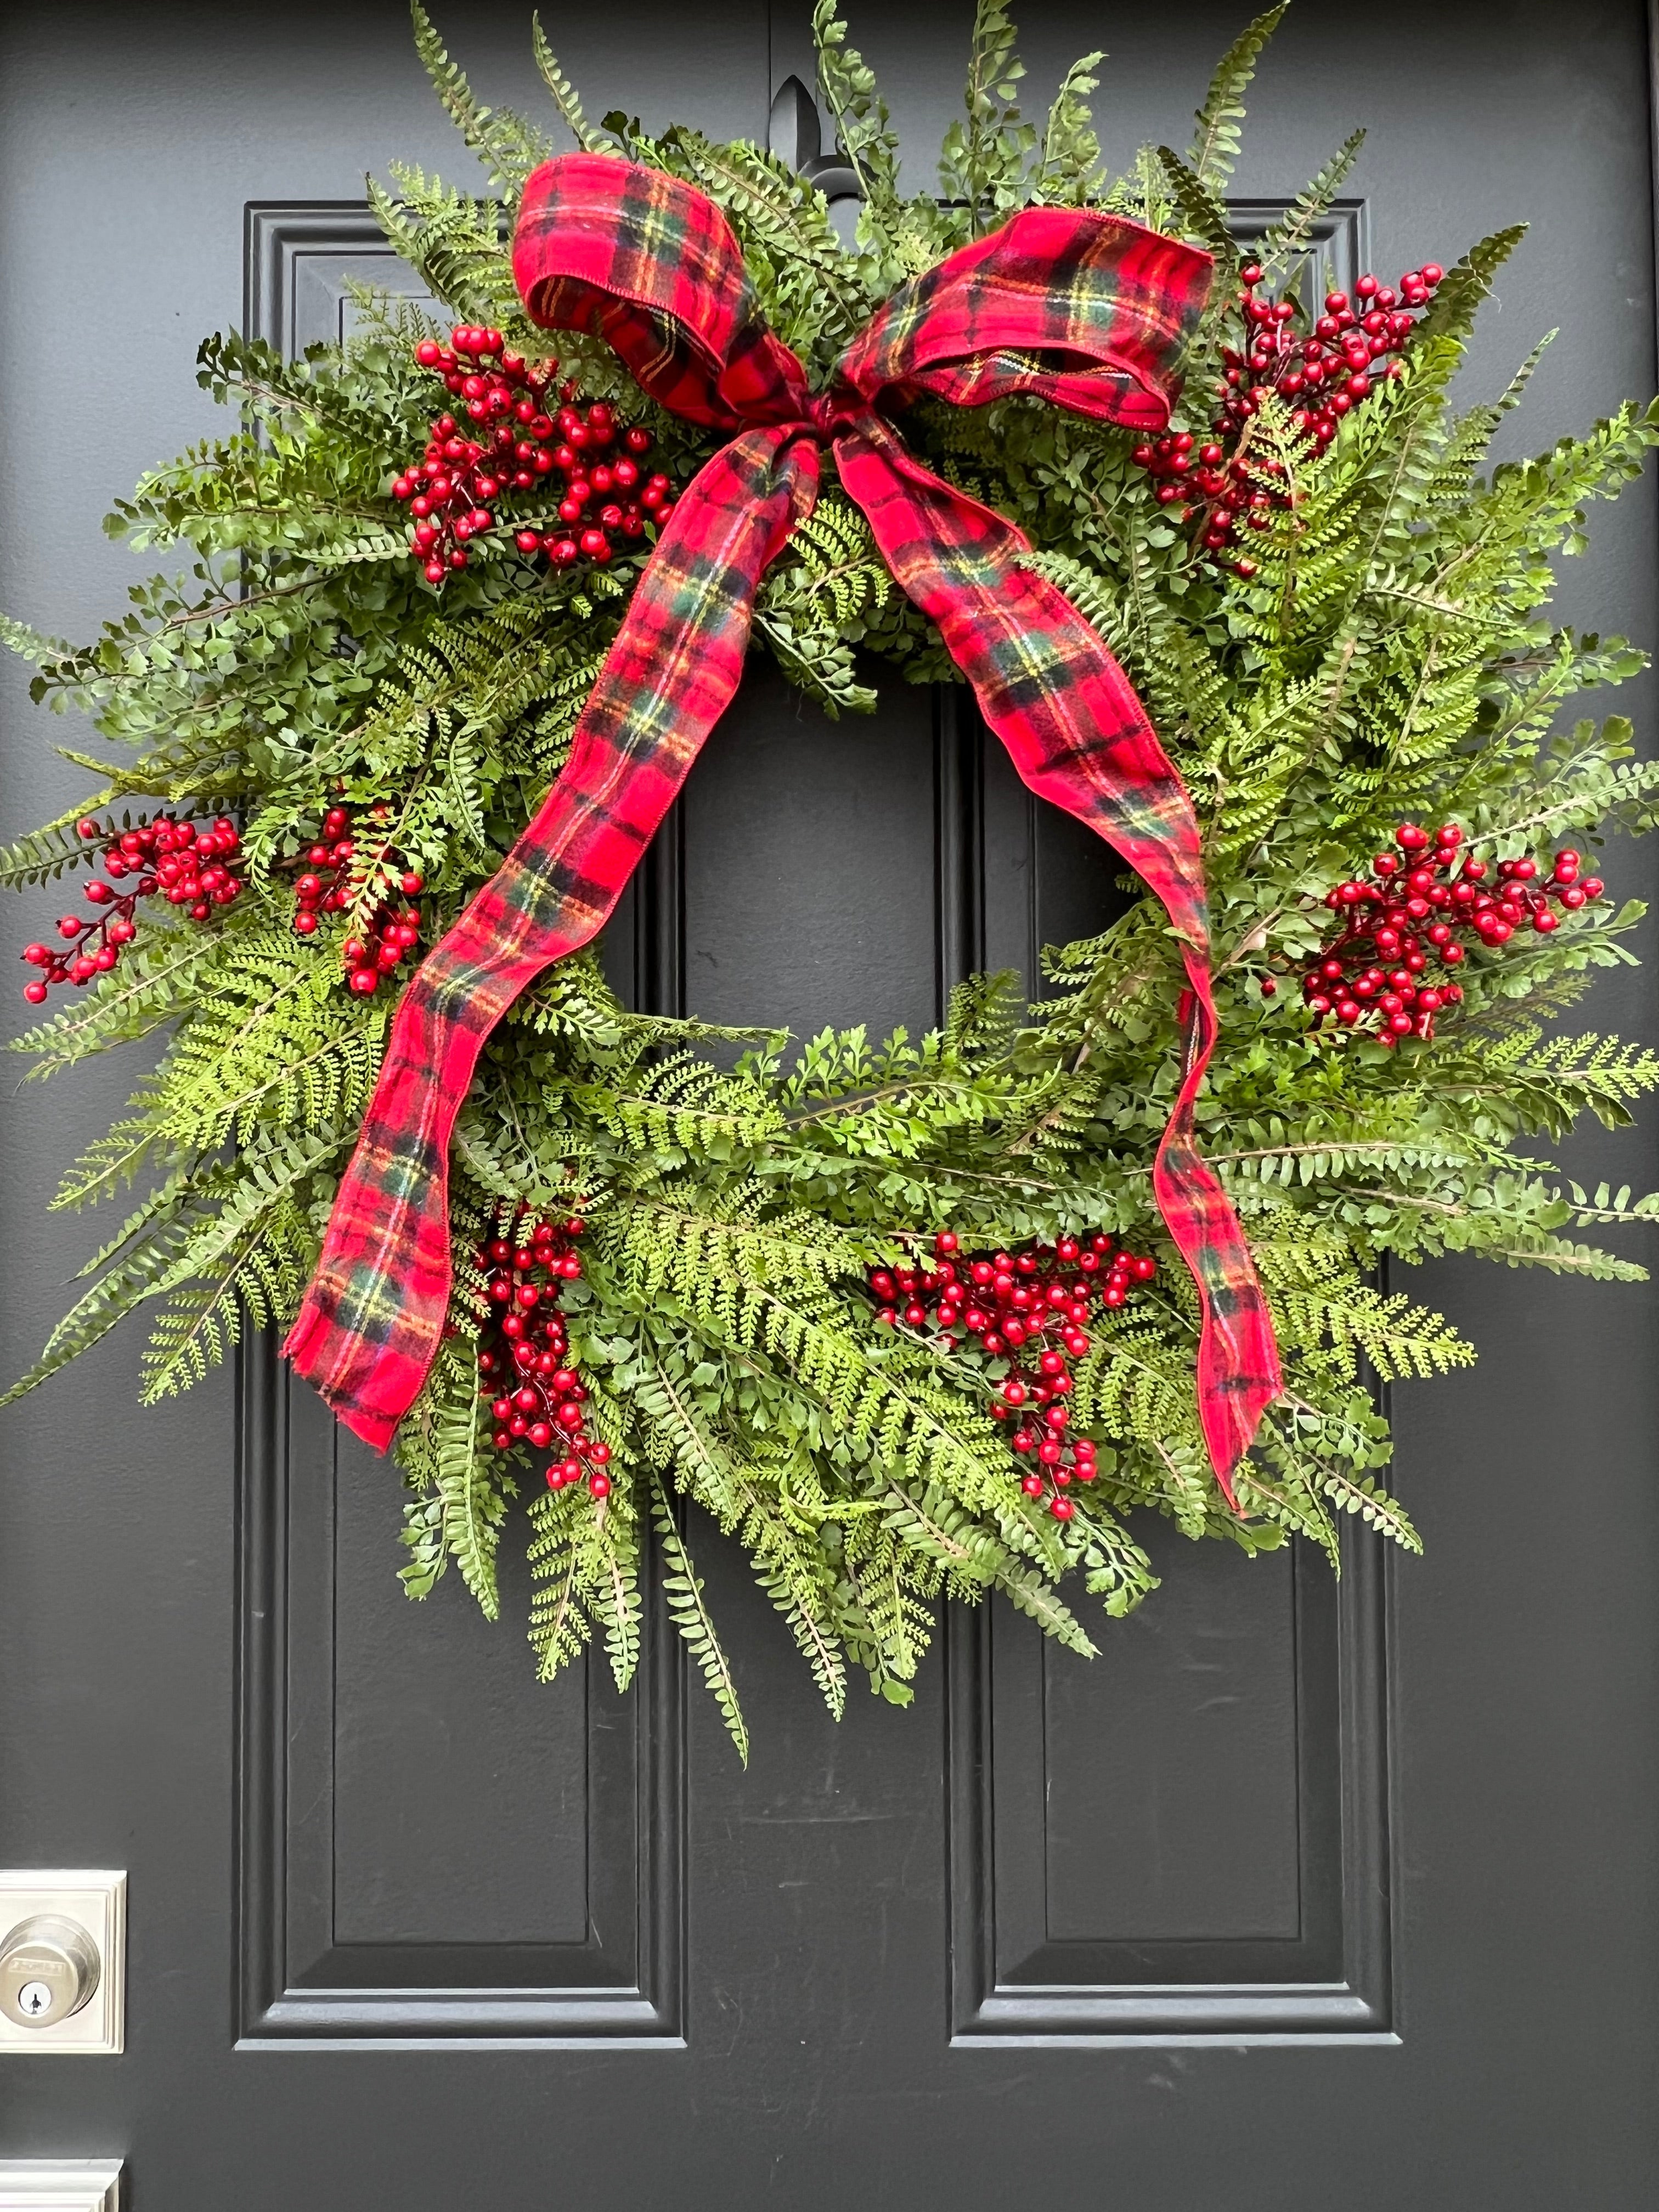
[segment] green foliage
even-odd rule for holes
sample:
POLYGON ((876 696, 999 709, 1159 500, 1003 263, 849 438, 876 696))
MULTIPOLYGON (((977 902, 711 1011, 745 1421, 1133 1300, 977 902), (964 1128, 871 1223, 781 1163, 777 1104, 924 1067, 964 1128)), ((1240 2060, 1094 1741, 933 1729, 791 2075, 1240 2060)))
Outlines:
MULTIPOLYGON (((539 133, 509 111, 490 109, 477 103, 465 76, 450 58, 420 0, 410 0, 416 48, 445 112, 483 162, 492 188, 511 200, 517 198, 532 170, 550 156, 553 148, 539 133)), ((533 26, 538 59, 557 100, 556 65, 552 65, 538 21, 533 26)))
POLYGON ((796 527, 785 556, 772 566, 757 598, 754 633, 767 642, 786 676, 819 703, 833 720, 844 712, 873 712, 878 693, 857 678, 856 649, 880 650, 904 630, 916 631, 916 617, 896 590, 861 513, 844 496, 832 492, 821 499, 813 517, 796 527))
POLYGON ((1265 234, 1254 248, 1255 259, 1263 270, 1264 283, 1277 287, 1292 280, 1304 256, 1310 252, 1318 224, 1329 209, 1358 156, 1366 135, 1363 130, 1354 131, 1334 155, 1291 204, 1283 218, 1265 234))
POLYGON ((9 848, 0 849, 0 885, 15 890, 59 878, 66 867, 74 866, 85 856, 85 845, 76 832, 76 824, 87 815, 88 807, 102 803, 95 798, 22 838, 9 848))
POLYGON ((1104 52, 1096 50, 1080 58, 1067 71, 1053 103, 1042 139, 1040 159, 1030 183, 1030 197, 1037 204, 1084 205, 1097 196, 1102 181, 1099 141, 1093 129, 1088 99, 1098 88, 1097 67, 1105 58, 1104 52))
POLYGON ((730 1662, 720 1644, 702 1596, 703 1587, 680 1533, 660 1476, 653 1470, 649 1479, 653 1516, 664 1555, 663 1593, 667 1610, 717 1705, 743 1765, 747 1765, 750 1740, 738 1704, 730 1662))
POLYGON ((1249 24, 1221 58, 1203 104, 1195 116, 1195 136, 1187 162, 1200 187, 1212 194, 1224 189, 1231 175, 1242 143, 1241 126, 1244 118, 1243 97, 1263 51, 1285 14, 1288 0, 1282 0, 1249 24))
MULTIPOLYGON (((1036 143, 1036 131, 1021 119, 1017 103, 1018 85, 1025 72, 1015 52, 1016 33, 1005 0, 978 0, 971 39, 969 70, 964 94, 965 122, 951 124, 945 139, 940 164, 940 198, 946 202, 961 202, 966 211, 969 235, 980 237, 1025 201, 1024 176, 1027 158, 1036 143)), ((1079 89, 1074 87, 1068 105, 1073 140, 1079 133, 1079 89)))
MULTIPOLYGON (((410 1597, 424 1598, 453 1557, 466 1587, 488 1620, 500 1617, 496 1565, 502 1525, 518 1486, 511 1474, 501 1471, 484 1429, 484 1407, 475 1389, 475 1370, 458 1356, 453 1340, 444 1345, 420 1398, 405 1423, 399 1452, 410 1490, 402 1540, 411 1555, 399 1574, 410 1597)), ((475 1310, 467 1317, 476 1325, 475 1310)))
POLYGON ((848 41, 847 26, 837 14, 837 0, 814 0, 811 26, 818 65, 819 86, 836 129, 840 149, 860 180, 859 239, 867 263, 866 277, 875 297, 883 296, 902 270, 889 274, 902 212, 898 185, 898 142, 871 70, 848 41))
POLYGON ((532 15, 532 50, 542 77, 566 126, 582 150, 605 153, 612 149, 605 134, 594 131, 587 124, 579 95, 562 73, 544 35, 538 15, 532 15))
MULTIPOLYGON (((1148 1515, 1254 1553, 1304 1535, 1336 1560, 1343 1516, 1415 1549, 1412 1520, 1382 1486, 1391 1443, 1376 1395, 1465 1365, 1473 1348, 1399 1285, 1402 1267, 1450 1252, 1610 1282, 1642 1270, 1592 1239, 1659 1219, 1659 1198, 1577 1184, 1537 1153, 1588 1117, 1618 1128, 1659 1077, 1646 1048, 1553 1028, 1605 969, 1627 964, 1641 906, 1597 901, 1548 935, 1474 954, 1431 1045, 1310 1036, 1288 988, 1326 933, 1323 894, 1408 817, 1455 821, 1486 859, 1647 830, 1659 819, 1659 767, 1637 758, 1629 723, 1573 704, 1645 665, 1637 647, 1553 622, 1553 557, 1582 549, 1589 507, 1633 479, 1659 435, 1659 409, 1628 406, 1529 463, 1488 461, 1538 355, 1494 398, 1450 405, 1473 317, 1518 231, 1482 240, 1448 275, 1406 361, 1318 453, 1275 401, 1253 418, 1246 467, 1296 495, 1257 537, 1251 578, 1206 564, 1132 459, 1132 435, 1030 404, 908 410, 904 431, 927 464, 1014 520, 1052 579, 1119 654, 1185 776, 1203 824, 1222 1019, 1200 1132, 1246 1224, 1272 1306, 1287 1376, 1227 1511, 1208 1471, 1194 1400, 1198 1300, 1153 1208, 1149 1168, 1171 1097, 1180 966, 1160 909, 1135 891, 1098 936, 1048 951, 1036 1005, 1006 975, 960 983, 937 1030, 874 1039, 860 1026, 804 1040, 636 1013, 617 1000, 592 947, 553 964, 491 1037, 457 1127, 450 1171, 456 1262, 448 1335, 396 1444, 407 1481, 403 1583, 422 1598, 449 1565, 494 1619, 501 1544, 528 1537, 533 1649, 544 1677, 598 1645, 621 1684, 637 1667, 652 1578, 742 1757, 748 1746, 735 1684, 684 1530, 702 1515, 740 1547, 834 1714, 856 1668, 886 1701, 908 1702, 940 1606, 996 1592, 1079 1653, 1093 1647, 1063 1583, 1121 1618, 1157 1585, 1142 1540, 1148 1515), (1065 1524, 1025 1498, 984 1369, 919 1332, 877 1327, 863 1279, 950 1222, 970 1249, 1101 1227, 1158 1257, 1158 1276, 1095 1328, 1073 1401, 1100 1470, 1065 1524), (614 1484, 603 1500, 489 1448, 477 1390, 478 1239, 519 1200, 585 1213, 586 1272, 562 1302, 614 1484)), ((5 623, 39 701, 92 717, 97 794, 0 855, 0 882, 33 885, 74 869, 83 811, 117 829, 159 805, 234 810, 244 824, 247 891, 204 927, 149 914, 118 967, 19 1040, 40 1076, 140 1039, 153 1056, 125 1112, 65 1175, 57 1204, 129 1208, 19 1392, 48 1378, 141 1305, 155 1316, 143 1389, 155 1399, 197 1380, 249 1322, 281 1328, 294 1313, 384 1048, 388 1006, 345 988, 339 949, 404 865, 421 867, 429 927, 441 929, 489 877, 555 781, 643 561, 551 575, 491 538, 437 599, 405 557, 392 475, 424 442, 432 387, 410 356, 428 321, 409 305, 365 300, 359 335, 292 362, 234 335, 202 347, 200 380, 239 424, 143 479, 109 526, 179 559, 83 649, 5 623), (292 861, 340 799, 361 823, 349 910, 301 942, 289 929, 292 861)), ((1148 147, 1109 185, 1088 109, 1101 55, 1073 67, 1038 140, 1017 112, 1020 67, 1001 0, 975 11, 964 113, 944 147, 942 196, 903 197, 888 110, 830 0, 813 12, 823 94, 864 193, 855 249, 842 248, 820 194, 757 148, 611 117, 595 131, 536 27, 536 56, 565 131, 689 178, 726 210, 768 319, 820 377, 891 288, 1029 202, 1115 207, 1233 255, 1223 206, 1246 88, 1280 8, 1248 27, 1219 68, 1188 155, 1148 147)), ((938 638, 891 583, 860 511, 831 481, 761 586, 752 638, 829 715, 870 708, 881 663, 928 680, 949 672, 938 638)), ((535 127, 479 103, 417 7, 418 51, 484 178, 476 195, 405 168, 374 193, 387 235, 447 310, 539 349, 514 293, 506 241, 516 193, 547 149, 535 127)), ((1356 134, 1258 246, 1272 280, 1294 285, 1358 148, 1356 134)), ((1210 419, 1212 363, 1243 335, 1220 280, 1191 359, 1186 428, 1210 419)), ((560 349, 591 394, 644 405, 595 340, 560 349)), ((666 465, 688 476, 717 441, 646 407, 666 465)))

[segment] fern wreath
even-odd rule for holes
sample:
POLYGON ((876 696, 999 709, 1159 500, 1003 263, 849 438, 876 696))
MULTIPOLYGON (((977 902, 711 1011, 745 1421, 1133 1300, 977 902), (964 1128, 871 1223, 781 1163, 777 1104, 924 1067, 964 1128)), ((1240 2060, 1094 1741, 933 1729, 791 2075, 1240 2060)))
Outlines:
MULTIPOLYGON (((535 1583, 530 1637, 544 1677, 601 1638, 620 1685, 635 1666, 652 1531, 671 1612, 745 1754, 735 1674, 706 1609, 684 1500, 738 1539, 836 1715, 853 1667, 904 1705, 937 1610, 999 1589, 1054 1638, 1092 1650, 1064 1580, 1121 1616, 1153 1589, 1144 1516, 1254 1553, 1306 1535, 1337 1562, 1344 1514, 1416 1549, 1412 1522, 1379 1481, 1391 1449, 1375 1381, 1434 1376, 1474 1356, 1445 1320, 1382 1284, 1384 1267, 1454 1251, 1602 1279, 1640 1273, 1576 1233, 1655 1214, 1655 1200, 1569 1184, 1536 1152, 1587 1113, 1615 1126, 1659 1073, 1648 1052, 1546 1028, 1626 946, 1641 908, 1608 899, 1589 848, 1651 825, 1658 778, 1618 717, 1562 724, 1563 702, 1644 665, 1628 643, 1552 627, 1547 552, 1579 547, 1585 507, 1639 473, 1659 413, 1630 405, 1528 466, 1486 467, 1486 446, 1528 378, 1458 414, 1447 400, 1481 300, 1519 231, 1346 295, 1310 264, 1310 245, 1359 145, 1352 137, 1268 234, 1237 248, 1223 209, 1249 81, 1281 9, 1249 24, 1220 64, 1186 157, 1152 148, 1109 182, 1089 121, 1097 55, 1069 71, 1040 134, 1020 121, 1007 11, 980 0, 963 120, 945 138, 938 195, 902 198, 888 112, 829 0, 814 10, 822 94, 861 191, 856 241, 842 245, 820 192, 767 152, 610 116, 592 127, 537 28, 537 56, 574 157, 517 116, 481 106, 417 4, 415 37, 440 99, 493 181, 481 198, 400 169, 374 209, 445 316, 364 294, 358 334, 292 362, 236 335, 203 345, 200 380, 242 424, 143 481, 111 526, 185 560, 83 651, 6 624, 51 706, 87 709, 116 761, 83 759, 100 788, 3 857, 15 886, 101 864, 52 940, 26 948, 38 1075, 142 1036, 165 1041, 125 1115, 65 1176, 59 1206, 137 1196, 15 1397, 148 1306, 147 1401, 198 1381, 247 1324, 303 1333, 392 1062, 393 1011, 555 798, 690 493, 732 442, 574 316, 552 362, 508 246, 549 176, 714 207, 743 258, 749 304, 817 392, 858 333, 1008 240, 1085 234, 1182 268, 1210 257, 1159 411, 1082 412, 1028 383, 977 405, 913 389, 893 420, 947 509, 1022 533, 1010 583, 1133 687, 1197 824, 1218 1037, 1189 1132, 1217 1194, 1202 1234, 1237 1231, 1273 1366, 1231 1451, 1206 1424, 1206 1284, 1158 1192, 1160 1148, 1196 1049, 1191 932, 1142 869, 1103 934, 1048 951, 1036 1005, 1005 975, 963 982, 935 1033, 789 1037, 638 1012, 606 987, 592 933, 505 997, 447 1139, 447 1291, 417 1395, 379 1419, 407 1485, 404 1585, 423 1598, 451 1562, 494 1618, 498 1547, 522 1510, 535 1583)), ((795 501, 734 651, 763 651, 830 716, 869 711, 874 662, 915 683, 961 681, 961 654, 829 462, 815 499, 795 501)), ((738 316, 726 368, 765 343, 738 316)), ((395 1342, 404 1306, 354 1328, 395 1342)))

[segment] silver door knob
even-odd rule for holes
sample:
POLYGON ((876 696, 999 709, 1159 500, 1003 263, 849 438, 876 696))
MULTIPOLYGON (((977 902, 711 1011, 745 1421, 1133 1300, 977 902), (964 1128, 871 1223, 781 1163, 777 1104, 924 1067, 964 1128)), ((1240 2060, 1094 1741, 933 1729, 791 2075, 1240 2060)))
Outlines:
POLYGON ((55 2027, 82 2009, 98 1989, 100 1967, 97 1947, 85 1929, 75 1922, 56 1915, 36 1915, 16 1924, 0 1945, 0 2012, 21 2027, 55 2027))

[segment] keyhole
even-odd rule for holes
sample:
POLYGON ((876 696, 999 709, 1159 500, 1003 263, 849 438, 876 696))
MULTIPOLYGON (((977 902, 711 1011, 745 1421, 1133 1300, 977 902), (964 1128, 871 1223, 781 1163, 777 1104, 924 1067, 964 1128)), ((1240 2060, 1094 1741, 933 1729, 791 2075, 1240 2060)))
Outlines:
POLYGON ((35 1981, 25 1984, 19 1993, 20 2008, 32 2017, 38 2017, 51 2008, 52 1998, 52 1991, 44 1983, 35 1981))

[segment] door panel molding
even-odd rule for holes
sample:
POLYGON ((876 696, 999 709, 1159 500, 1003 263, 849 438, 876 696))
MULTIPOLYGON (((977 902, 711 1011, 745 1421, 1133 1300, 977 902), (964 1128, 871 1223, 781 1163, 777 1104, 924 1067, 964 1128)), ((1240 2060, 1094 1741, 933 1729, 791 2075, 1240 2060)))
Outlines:
MULTIPOLYGON (((963 2047, 990 2044, 1393 2043, 1384 1611, 1387 1567, 1370 1535, 1346 1546, 1340 1585, 1311 1557, 1298 1559, 1283 1629, 1291 1679, 1281 1686, 1294 1717, 1295 1802, 1282 1809, 1297 1838, 1297 1889, 1302 1915, 1296 1938, 1096 1941, 1049 1937, 1044 1893, 1050 1838, 1045 1670, 1051 1656, 1036 1632, 1000 1606, 952 1612, 947 1623, 951 2034, 963 2047)), ((999 748, 988 732, 975 773, 991 805, 981 805, 962 861, 943 833, 940 846, 941 957, 946 942, 945 884, 961 914, 975 900, 988 920, 992 964, 1022 963, 1036 993, 1041 946, 1098 927, 1101 869, 1087 832, 1009 788, 999 748)), ((1366 264, 1366 202, 1340 199, 1312 229, 1306 282, 1348 288, 1366 264)), ((1240 199, 1229 203, 1230 224, 1241 241, 1257 238, 1287 212, 1285 200, 1240 199)), ((986 957, 987 919, 959 939, 986 957)), ((961 773, 939 785, 943 824, 961 773)))
POLYGON ((246 203, 244 213, 244 335, 261 339, 285 355, 298 355, 319 339, 338 340, 348 277, 424 297, 418 276, 392 249, 366 201, 246 203))
MULTIPOLYGON (((312 1393, 293 1389, 270 1333, 258 1333, 240 1354, 238 1807, 235 1869, 238 2048, 580 2045, 684 2046, 684 1685, 677 1641, 657 1599, 647 1608, 638 1676, 631 1694, 617 1696, 602 1662, 586 1669, 586 1930, 581 1940, 554 1942, 339 1942, 336 1935, 335 1749, 341 1729, 334 1655, 336 1494, 341 1431, 312 1393)), ((502 1835, 502 1850, 523 1849, 523 1837, 502 1835)))
MULTIPOLYGON (((240 1353, 237 2036, 242 2047, 682 2045, 684 1946, 683 1690, 678 1643, 656 1598, 648 1607, 635 1691, 618 1698, 601 1662, 586 1668, 586 1934, 577 1942, 338 1941, 335 1753, 343 1725, 333 1656, 341 1432, 310 1392, 293 1389, 268 1332, 258 1334, 240 1353)), ((245 216, 245 330, 289 355, 343 332, 349 278, 395 283, 403 268, 362 202, 250 204, 245 216)), ((641 942, 629 947, 649 975, 665 954, 641 942)), ((658 937, 671 933, 660 898, 648 902, 658 937)), ((655 873, 672 874, 671 841, 662 841, 655 873)))
MULTIPOLYGON (((947 1625, 951 2041, 961 2045, 1006 2043, 1189 2044, 1398 2043, 1393 1987, 1386 1610, 1389 1567, 1374 1535, 1346 1543, 1341 1581, 1304 1550, 1294 1554, 1292 1652, 1299 1925, 1293 1936, 1054 1938, 1046 1934, 1051 1801, 1038 1638, 1003 1607, 952 1613, 947 1625)), ((1212 1840, 1217 1863, 1224 1867, 1230 1838, 1218 1829, 1212 1840)))

